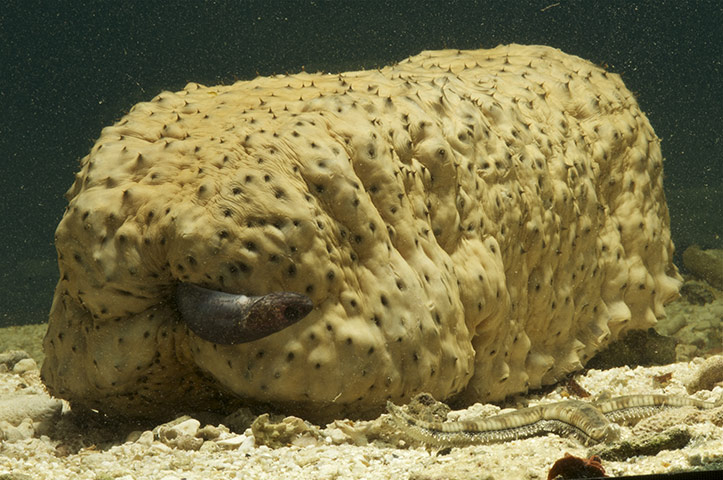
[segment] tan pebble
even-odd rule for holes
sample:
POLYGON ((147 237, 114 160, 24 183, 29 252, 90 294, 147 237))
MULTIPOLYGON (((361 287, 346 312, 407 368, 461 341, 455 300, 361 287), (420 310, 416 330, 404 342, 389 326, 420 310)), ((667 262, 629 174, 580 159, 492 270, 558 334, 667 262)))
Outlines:
POLYGON ((4 421, 0 421, 0 431, 7 442, 11 443, 32 438, 35 433, 33 422, 30 418, 25 418, 20 424, 16 426, 4 421))
POLYGON ((694 377, 687 386, 688 393, 694 393, 701 390, 711 390, 716 386, 723 385, 723 355, 718 355, 706 359, 698 369, 694 377))
POLYGON ((17 362, 13 368, 13 373, 20 374, 33 370, 37 370, 38 367, 35 361, 31 358, 26 358, 17 362))
POLYGON ((62 412, 62 401, 39 394, 18 395, 7 395, 0 398, 0 420, 5 420, 14 425, 18 425, 27 418, 40 425, 51 423, 54 418, 62 412))
POLYGON ((125 441, 131 443, 137 442, 139 440, 143 433, 143 431, 132 431, 132 432, 128 434, 125 441))
POLYGON ((231 437, 216 441, 215 443, 219 446, 226 449, 235 449, 240 448, 243 446, 253 447, 255 443, 253 436, 240 435, 236 435, 231 437))
POLYGON ((228 430, 224 427, 222 428, 212 425, 206 425, 197 431, 196 436, 197 436, 206 440, 213 440, 218 438, 223 433, 228 430))
POLYGON ((166 442, 170 446, 183 450, 197 450, 204 444, 204 439, 193 436, 184 434, 166 442))
POLYGON ((200 421, 191 418, 180 423, 168 429, 178 435, 184 435, 195 436, 200 426, 200 421))
POLYGON ((149 453, 160 454, 166 454, 172 451, 171 447, 159 442, 155 442, 149 447, 148 451, 149 453))
POLYGON ((145 431, 140 434, 140 435, 136 441, 137 444, 148 446, 152 445, 154 441, 154 435, 152 431, 145 431))
POLYGON ((350 443, 351 438, 339 428, 331 428, 324 431, 327 440, 336 445, 338 445, 346 443, 350 443))
POLYGON ((11 350, 0 353, 0 364, 6 365, 8 369, 12 369, 15 364, 23 359, 31 358, 27 352, 20 350, 11 350))
POLYGON ((200 453, 205 454, 212 454, 221 450, 221 447, 218 445, 213 441, 204 441, 200 448, 198 450, 200 453))

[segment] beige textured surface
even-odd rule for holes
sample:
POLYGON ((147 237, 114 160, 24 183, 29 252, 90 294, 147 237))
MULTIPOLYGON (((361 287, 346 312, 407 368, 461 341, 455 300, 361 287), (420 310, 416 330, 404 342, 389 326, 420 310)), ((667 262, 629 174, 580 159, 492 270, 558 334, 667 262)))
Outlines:
POLYGON ((423 390, 441 399, 460 394, 466 401, 490 401, 553 382, 579 367, 599 349, 628 329, 650 327, 663 312, 663 304, 676 296, 679 279, 672 258, 658 138, 620 78, 582 60, 547 47, 511 45, 488 50, 427 52, 379 71, 278 76, 210 88, 191 83, 180 93, 163 92, 150 102, 138 104, 114 126, 104 129, 68 192, 69 206, 56 234, 61 274, 50 317, 42 376, 53 394, 80 405, 136 415, 166 414, 175 408, 211 406, 214 385, 250 401, 271 402, 301 415, 363 414, 382 407, 388 398, 399 404, 423 390), (217 346, 193 336, 181 323, 168 300, 178 279, 225 291, 255 294, 286 290, 309 294, 316 308, 305 320, 266 339, 238 346, 217 346))
MULTIPOLYGON (((0 476, 12 474, 37 479, 97 480, 101 478, 132 480, 206 480, 227 479, 235 473, 249 479, 308 478, 350 480, 475 479, 490 477, 497 480, 546 478, 551 465, 566 453, 587 458, 604 446, 585 447, 574 439, 550 435, 492 445, 479 445, 442 451, 413 448, 392 438, 379 439, 387 414, 373 421, 338 420, 326 426, 302 425, 293 416, 265 423, 267 433, 298 433, 280 448, 269 448, 257 429, 233 426, 225 420, 219 424, 183 417, 167 424, 110 422, 104 424, 65 415, 47 435, 39 435, 31 429, 24 436, 0 442, 0 476)), ((603 459, 607 475, 616 476, 723 468, 723 408, 692 413, 684 408, 663 412, 634 426, 620 426, 622 441, 641 441, 648 435, 668 429, 673 418, 675 430, 684 428, 693 439, 685 446, 656 453, 640 452, 623 461, 603 459)), ((574 379, 594 397, 603 394, 615 396, 637 392, 686 395, 685 383, 700 367, 702 358, 694 361, 656 367, 618 368, 605 371, 590 370, 574 379), (662 375, 671 377, 666 387, 656 386, 654 379, 662 375)), ((563 385, 543 395, 527 395, 505 405, 514 408, 560 401, 572 395, 563 385)), ((37 370, 32 377, 0 372, 0 391, 38 388, 37 370)), ((476 404, 465 410, 448 412, 448 420, 471 420, 499 412, 499 406, 476 404)), ((723 388, 717 387, 712 391, 701 391, 694 394, 699 400, 714 401, 722 396, 723 388)), ((268 415, 261 415, 256 421, 261 422, 268 415)))

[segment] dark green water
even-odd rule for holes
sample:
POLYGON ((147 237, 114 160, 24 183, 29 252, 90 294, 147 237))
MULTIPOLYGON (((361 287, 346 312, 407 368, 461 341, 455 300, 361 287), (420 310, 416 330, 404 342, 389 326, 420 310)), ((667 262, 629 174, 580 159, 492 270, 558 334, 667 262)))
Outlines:
POLYGON ((137 102, 150 99, 162 90, 179 90, 189 81, 207 84, 227 83, 260 75, 299 71, 337 71, 382 66, 426 49, 490 47, 509 42, 549 44, 621 73, 663 141, 667 195, 671 211, 673 234, 679 252, 694 242, 706 247, 720 247, 723 221, 723 138, 722 6, 720 1, 535 1, 435 2, 418 0, 321 2, 301 1, 206 1, 134 2, 46 2, 9 0, 0 9, 0 187, 0 326, 45 321, 57 275, 52 235, 66 205, 62 195, 71 184, 80 158, 86 154, 102 127, 116 121, 137 102))

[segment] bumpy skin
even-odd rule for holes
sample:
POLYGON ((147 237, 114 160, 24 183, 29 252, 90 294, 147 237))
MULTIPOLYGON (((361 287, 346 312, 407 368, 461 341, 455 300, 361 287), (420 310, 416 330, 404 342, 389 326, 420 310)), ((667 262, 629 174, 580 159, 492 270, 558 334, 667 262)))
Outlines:
POLYGON ((43 377, 52 393, 78 405, 135 416, 161 416, 180 408, 221 408, 221 393, 250 402, 269 402, 303 416, 361 415, 381 410, 388 399, 400 404, 422 390, 442 399, 456 396, 464 401, 495 400, 561 379, 626 330, 651 327, 679 287, 662 184, 662 159, 657 136, 620 78, 581 59, 548 47, 509 45, 489 50, 424 52, 389 68, 348 73, 283 75, 215 87, 191 84, 178 93, 163 92, 150 102, 138 104, 115 125, 103 130, 68 192, 69 205, 56 233, 60 273, 45 343, 43 377), (302 321, 266 338, 242 345, 217 345, 196 337, 182 324, 171 300, 177 281, 250 296, 285 290, 310 296, 316 308, 302 321))

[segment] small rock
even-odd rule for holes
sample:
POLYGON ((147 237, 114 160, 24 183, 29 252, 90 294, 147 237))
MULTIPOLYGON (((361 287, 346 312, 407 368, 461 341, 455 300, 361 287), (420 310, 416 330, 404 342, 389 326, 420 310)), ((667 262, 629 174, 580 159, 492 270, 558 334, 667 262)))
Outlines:
POLYGON ((144 431, 133 431, 127 435, 126 440, 127 443, 132 443, 137 442, 140 438, 143 432, 144 431))
POLYGON ((316 439, 320 438, 319 427, 307 423, 303 420, 297 417, 289 416, 278 422, 271 421, 269 414, 261 414, 253 423, 251 428, 257 444, 277 448, 289 445, 302 436, 308 436, 316 439))
POLYGON ((152 431, 145 431, 140 434, 140 435, 136 442, 137 443, 141 445, 148 446, 152 445, 154 441, 154 435, 152 431))
POLYGON ((0 421, 0 437, 9 443, 25 440, 33 437, 35 433, 32 420, 27 418, 17 426, 5 421, 0 421))
POLYGON ((699 283, 687 282, 681 287, 680 292, 681 296, 685 298, 689 303, 697 305, 704 305, 712 302, 716 299, 713 293, 709 288, 699 283))
POLYGON ((16 363, 12 369, 13 373, 20 374, 30 371, 34 370, 38 370, 38 367, 35 361, 31 358, 25 358, 20 360, 16 363))
POLYGON ((676 340, 672 338, 663 336, 653 329, 645 331, 634 330, 627 332, 622 338, 612 343, 604 350, 593 357, 586 366, 587 368, 604 369, 622 366, 638 366, 663 365, 676 362, 676 340))
POLYGON ((174 447, 181 450, 190 450, 195 451, 200 449, 204 442, 204 439, 189 435, 181 435, 166 442, 170 446, 174 447))
POLYGON ((0 397, 0 421, 8 422, 9 424, 17 426, 27 419, 31 420, 36 431, 43 433, 49 429, 62 411, 62 402, 43 394, 12 394, 0 397))
POLYGON ((24 359, 30 358, 30 356, 27 352, 20 350, 12 350, 0 353, 0 365, 5 365, 8 371, 12 370, 16 363, 24 359))
POLYGON ((602 459, 612 461, 624 461, 631 457, 640 456, 653 456, 663 450, 677 450, 686 446, 692 438, 687 429, 675 427, 657 434, 639 437, 629 441, 625 441, 617 442, 611 445, 606 445, 600 446, 592 450, 592 453, 601 457, 602 459))
POLYGON ((699 367, 694 377, 687 386, 687 391, 691 394, 701 390, 711 390, 718 385, 723 385, 723 355, 718 355, 709 358, 699 367))
POLYGON ((216 441, 215 443, 219 446, 225 449, 236 449, 244 447, 253 448, 255 445, 254 436, 236 435, 231 437, 216 441))
POLYGON ((340 445, 346 443, 351 443, 350 437, 344 433, 341 429, 337 428, 327 428, 324 432, 328 441, 335 445, 340 445))
POLYGON ((220 451, 221 449, 222 448, 213 441, 204 441, 200 448, 199 447, 198 452, 205 455, 206 454, 213 454, 220 451))
POLYGON ((152 430, 155 437, 160 439, 169 438, 174 438, 180 435, 187 434, 195 435, 201 423, 187 415, 185 415, 163 424, 159 425, 152 430))
POLYGON ((184 416, 160 426, 154 429, 160 441, 169 446, 184 450, 198 450, 204 442, 203 438, 196 437, 197 432, 199 431, 200 423, 199 421, 188 416, 184 416))
POLYGON ((715 288, 723 289, 723 250, 703 250, 694 245, 686 249, 682 255, 684 266, 697 277, 706 281, 715 288))
POLYGON ((195 436, 198 431, 200 426, 200 422, 198 420, 191 418, 171 427, 169 431, 173 431, 178 435, 184 435, 195 436))
POLYGON ((154 454, 158 455, 167 454, 173 451, 172 450, 171 447, 159 442, 155 442, 148 448, 147 452, 150 454, 154 454))
POLYGON ((243 433, 248 428, 252 425, 257 416, 249 409, 245 407, 242 407, 225 417, 222 422, 225 425, 233 432, 243 433))
POLYGON ((218 438, 226 430, 224 426, 219 427, 212 425, 206 425, 197 431, 196 436, 197 436, 206 440, 214 440, 218 438))

